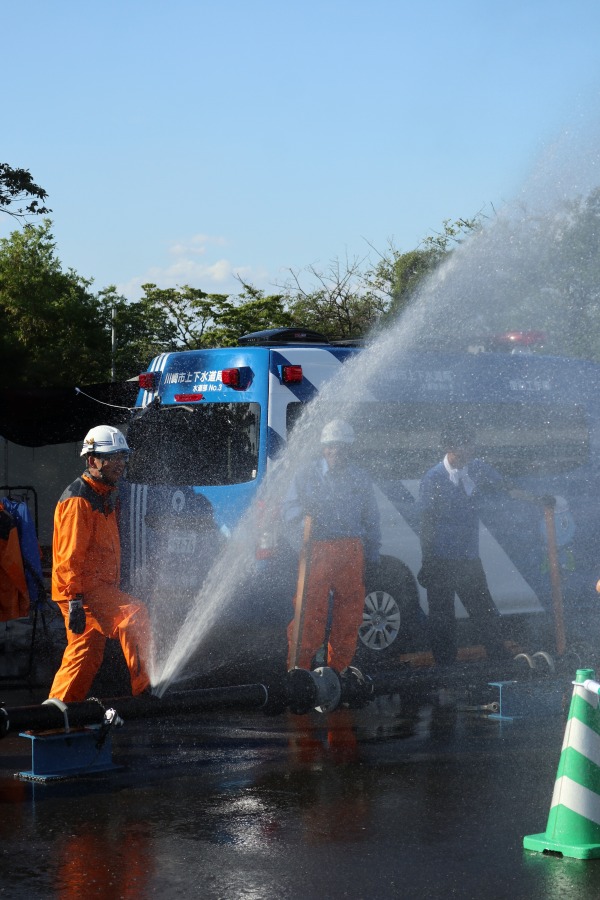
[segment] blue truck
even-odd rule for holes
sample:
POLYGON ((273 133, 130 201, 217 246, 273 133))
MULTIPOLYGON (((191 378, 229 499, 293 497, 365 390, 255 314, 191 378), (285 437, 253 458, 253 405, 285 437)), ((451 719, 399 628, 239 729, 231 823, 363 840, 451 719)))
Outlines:
MULTIPOLYGON (((283 650, 286 624, 291 619, 297 560, 289 544, 276 540, 269 521, 261 521, 260 487, 269 469, 277 463, 300 416, 349 362, 370 350, 359 345, 333 343, 306 328, 261 331, 241 338, 238 346, 167 353, 156 357, 141 376, 135 416, 127 431, 133 454, 123 507, 124 569, 131 589, 145 596, 159 582, 175 607, 185 593, 196 595, 224 544, 231 540, 242 517, 254 506, 255 571, 246 574, 238 596, 222 618, 228 646, 239 650, 256 624, 265 643, 283 650)), ((408 658, 425 650, 426 594, 415 579, 420 565, 417 499, 420 476, 440 458, 439 436, 445 424, 458 414, 469 421, 477 432, 480 454, 519 485, 537 494, 557 496, 555 519, 565 608, 577 633, 586 631, 586 617, 596 602, 595 583, 598 576, 599 495, 600 369, 596 364, 532 354, 409 351, 391 360, 366 391, 358 378, 347 416, 356 433, 355 455, 374 480, 382 522, 382 562, 375 583, 366 585, 364 619, 359 635, 357 658, 366 665, 408 658)), ((490 499, 481 516, 481 556, 508 637, 516 620, 552 630, 550 573, 543 510, 530 504, 490 499)), ((322 423, 338 415, 337 403, 328 401, 317 411, 322 423)), ((457 597, 456 615, 468 619, 457 597)), ((549 639, 536 635, 538 649, 549 639)))

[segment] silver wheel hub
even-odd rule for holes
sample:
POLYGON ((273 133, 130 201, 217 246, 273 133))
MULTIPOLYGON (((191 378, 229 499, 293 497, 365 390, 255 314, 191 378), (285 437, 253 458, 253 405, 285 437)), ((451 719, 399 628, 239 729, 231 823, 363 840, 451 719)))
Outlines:
POLYGON ((372 591, 366 596, 363 614, 363 622, 359 630, 359 638, 367 648, 373 651, 379 651, 387 649, 396 639, 400 630, 401 614, 398 604, 392 595, 385 591, 372 591))

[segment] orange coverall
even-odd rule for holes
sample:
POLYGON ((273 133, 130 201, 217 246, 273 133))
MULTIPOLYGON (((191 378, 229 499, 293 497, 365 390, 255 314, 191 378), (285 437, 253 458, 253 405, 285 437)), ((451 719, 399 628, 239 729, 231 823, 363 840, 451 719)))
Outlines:
POLYGON ((359 628, 362 624, 365 595, 365 563, 378 561, 379 556, 380 534, 379 515, 372 483, 366 472, 350 463, 331 471, 322 459, 294 480, 283 507, 283 520, 292 523, 302 515, 309 515, 312 521, 312 530, 308 544, 304 549, 307 555, 307 575, 303 592, 299 586, 294 600, 295 618, 288 625, 288 668, 294 664, 301 668, 310 668, 315 653, 323 643, 328 619, 330 590, 332 594, 331 620, 327 648, 327 665, 339 671, 350 665, 355 654, 359 628), (295 628, 300 616, 303 623, 295 640, 295 628), (299 611, 303 605, 303 617, 299 611))
POLYGON ((120 590, 120 544, 116 510, 116 488, 105 484, 84 473, 65 490, 57 505, 54 518, 52 596, 59 605, 65 621, 68 643, 64 652, 61 666, 55 676, 49 696, 66 702, 79 702, 85 699, 102 662, 106 638, 118 638, 130 673, 132 692, 135 696, 144 691, 150 683, 145 664, 150 650, 151 632, 147 609, 141 601, 120 590), (87 623, 83 634, 75 634, 68 629, 69 601, 82 594, 87 623))
MULTIPOLYGON (((327 664, 339 672, 351 664, 355 651, 359 627, 362 623, 365 598, 364 577, 364 557, 362 541, 357 538, 315 542, 311 547, 310 566, 304 596, 305 612, 297 663, 300 668, 310 669, 315 650, 322 645, 327 623, 329 590, 333 591, 332 619, 327 650, 327 664)), ((294 623, 293 619, 288 626, 288 640, 290 647, 289 665, 291 665, 291 645, 294 623)), ((295 597, 294 604, 301 602, 301 598, 295 597)))
POLYGON ((17 529, 11 517, 0 503, 0 621, 7 621, 18 618, 27 617, 29 613, 30 602, 17 529))

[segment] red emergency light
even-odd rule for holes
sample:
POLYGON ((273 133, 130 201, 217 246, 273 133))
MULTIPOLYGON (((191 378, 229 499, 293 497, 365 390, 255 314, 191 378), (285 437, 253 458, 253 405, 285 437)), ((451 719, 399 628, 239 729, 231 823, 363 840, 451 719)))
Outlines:
POLYGON ((285 365, 281 367, 281 376, 282 382, 288 384, 297 383, 301 383, 303 378, 302 365, 285 365))
POLYGON ((235 388, 239 388, 241 379, 239 368, 230 368, 228 369, 223 369, 221 374, 222 382, 225 385, 235 388))
POLYGON ((545 333, 537 330, 530 330, 528 331, 509 331, 487 337, 484 341, 484 348, 491 351, 501 351, 514 353, 523 352, 531 352, 542 348, 546 341, 546 337, 545 333))
POLYGON ((253 379, 253 373, 251 368, 247 366, 224 369, 221 372, 221 380, 223 384, 236 390, 245 391, 251 386, 253 379))
POLYGON ((158 372, 147 372, 139 374, 138 379, 139 388, 148 391, 153 391, 157 388, 160 376, 158 372))
POLYGON ((175 402, 187 403, 201 401, 204 397, 204 395, 199 393, 193 393, 191 394, 175 394, 174 397, 175 402))
POLYGON ((508 344, 524 346, 528 347, 543 344, 545 340, 545 333, 534 330, 528 331, 518 331, 506 332, 505 334, 498 336, 498 339, 508 344))

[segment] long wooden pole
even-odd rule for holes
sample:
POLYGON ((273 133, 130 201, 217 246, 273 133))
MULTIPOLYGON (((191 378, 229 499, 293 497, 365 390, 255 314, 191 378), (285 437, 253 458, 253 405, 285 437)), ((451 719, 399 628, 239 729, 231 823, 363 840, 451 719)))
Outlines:
POLYGON ((310 568, 312 520, 310 516, 305 516, 304 523, 303 540, 299 560, 298 579, 295 600, 295 612, 292 636, 291 651, 289 661, 290 668, 295 668, 297 665, 304 626, 305 606, 306 585, 310 568))
POLYGON ((563 610, 563 599, 557 545, 554 512, 554 506, 550 504, 545 504, 544 510, 546 529, 548 554, 554 616, 556 645, 557 654, 562 657, 566 648, 566 641, 563 610))

